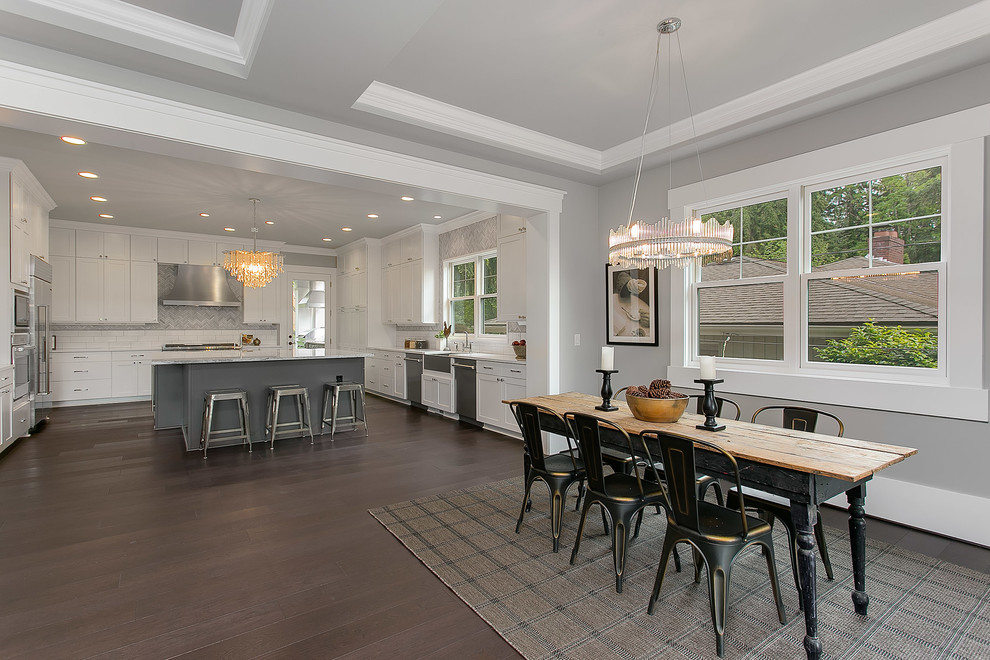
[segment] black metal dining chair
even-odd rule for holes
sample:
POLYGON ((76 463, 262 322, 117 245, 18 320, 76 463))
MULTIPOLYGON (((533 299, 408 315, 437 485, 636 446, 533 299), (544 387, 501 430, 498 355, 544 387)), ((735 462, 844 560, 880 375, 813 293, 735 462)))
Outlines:
POLYGON ((524 471, 525 489, 522 506, 516 527, 516 533, 520 532, 525 513, 530 507, 530 493, 533 483, 538 479, 544 482, 548 489, 550 498, 551 529, 553 541, 553 552, 559 552, 559 541, 562 524, 563 501, 571 484, 579 483, 578 501, 580 502, 585 476, 584 462, 579 457, 566 423, 556 412, 540 406, 514 401, 510 406, 520 428, 524 441, 524 471), (544 427, 540 416, 548 416, 556 420, 565 435, 568 446, 567 451, 548 456, 544 454, 542 432, 544 427))
MULTIPOLYGON (((716 405, 716 417, 724 417, 723 410, 727 404, 730 408, 730 414, 734 414, 733 419, 737 421, 741 418, 741 407, 734 401, 724 397, 715 397, 716 405)), ((689 399, 696 400, 696 414, 703 415, 705 414, 703 410, 704 395, 689 395, 689 399)))
MULTIPOLYGON (((593 505, 598 504, 611 522, 612 544, 616 592, 622 593, 626 549, 629 539, 629 529, 632 519, 646 507, 654 505, 667 505, 663 484, 645 479, 640 473, 641 467, 638 460, 631 461, 631 473, 615 472, 606 476, 602 456, 602 430, 606 429, 627 446, 630 456, 644 458, 648 466, 654 463, 646 445, 638 438, 640 446, 634 447, 632 438, 621 428, 611 421, 580 413, 568 412, 564 417, 579 445, 587 477, 587 488, 577 535, 569 563, 574 564, 579 550, 587 515, 593 505)), ((680 570, 679 559, 675 557, 676 567, 680 570)))
MULTIPOLYGON (((656 578, 648 606, 648 614, 652 615, 662 586, 668 559, 677 544, 686 543, 693 547, 696 563, 695 580, 699 581, 700 559, 707 568, 711 616, 716 635, 716 648, 719 658, 724 656, 724 636, 727 608, 727 598, 733 564, 741 552, 754 545, 762 546, 780 624, 787 623, 778 583, 770 524, 762 519, 747 515, 744 508, 732 509, 699 499, 695 481, 696 469, 695 446, 721 454, 727 460, 737 488, 741 486, 740 471, 733 456, 715 444, 672 436, 656 431, 644 431, 640 437, 655 439, 659 445, 666 470, 668 522, 656 578)), ((745 495, 738 489, 741 504, 745 504, 745 495)))
MULTIPOLYGON (((799 603, 803 603, 797 556, 798 549, 796 531, 790 515, 790 502, 784 498, 752 488, 744 488, 746 505, 767 520, 772 527, 777 519, 781 521, 787 531, 793 577, 799 596, 799 603)), ((820 417, 832 418, 837 427, 837 437, 842 437, 844 430, 844 425, 838 417, 828 412, 804 407, 775 405, 762 407, 755 412, 751 421, 755 424, 762 413, 779 410, 781 414, 781 427, 800 431, 815 432, 820 417)), ((819 517, 814 526, 814 532, 819 552, 828 580, 834 580, 834 575, 828 552, 823 526, 819 517)), ((740 508, 739 496, 733 488, 728 495, 728 505, 735 508, 740 508)))

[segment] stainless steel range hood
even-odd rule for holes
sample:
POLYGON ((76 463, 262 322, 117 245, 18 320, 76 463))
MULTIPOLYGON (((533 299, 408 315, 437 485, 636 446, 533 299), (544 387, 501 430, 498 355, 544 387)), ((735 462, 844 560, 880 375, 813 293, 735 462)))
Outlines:
POLYGON ((175 284, 171 292, 162 297, 162 305, 169 305, 236 307, 241 306, 241 302, 235 295, 228 284, 227 273, 222 267, 191 265, 178 265, 175 284))

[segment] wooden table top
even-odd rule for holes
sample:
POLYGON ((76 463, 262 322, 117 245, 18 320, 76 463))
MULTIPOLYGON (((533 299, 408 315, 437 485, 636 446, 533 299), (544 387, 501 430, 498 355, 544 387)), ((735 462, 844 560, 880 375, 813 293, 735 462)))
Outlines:
POLYGON ((726 430, 715 432, 697 429, 696 425, 704 422, 704 416, 686 413, 675 423, 646 422, 634 418, 624 401, 611 401, 619 409, 614 412, 603 412, 594 408, 602 403, 600 397, 574 392, 554 395, 545 395, 503 401, 507 403, 518 401, 546 407, 562 415, 567 412, 578 412, 608 419, 631 434, 654 430, 676 436, 707 441, 720 446, 737 458, 853 482, 864 480, 881 470, 917 453, 917 449, 834 436, 793 430, 777 427, 719 418, 719 423, 726 426, 726 430))

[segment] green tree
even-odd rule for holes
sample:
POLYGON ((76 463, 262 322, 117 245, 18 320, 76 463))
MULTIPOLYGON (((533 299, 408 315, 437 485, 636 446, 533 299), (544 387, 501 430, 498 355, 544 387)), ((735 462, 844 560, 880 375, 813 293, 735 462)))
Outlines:
POLYGON ((867 364, 936 368, 938 351, 937 335, 924 331, 906 330, 899 326, 894 327, 877 325, 871 320, 853 329, 847 338, 840 340, 829 340, 826 346, 817 350, 817 360, 836 363, 867 364))

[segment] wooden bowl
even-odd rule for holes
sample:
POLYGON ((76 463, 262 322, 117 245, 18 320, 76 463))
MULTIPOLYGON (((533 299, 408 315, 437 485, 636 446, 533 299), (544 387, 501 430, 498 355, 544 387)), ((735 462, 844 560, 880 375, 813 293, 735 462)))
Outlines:
POLYGON ((643 421, 663 423, 675 422, 681 417, 687 406, 690 397, 685 396, 671 399, 656 399, 634 396, 627 393, 626 398, 627 405, 635 418, 643 421))

